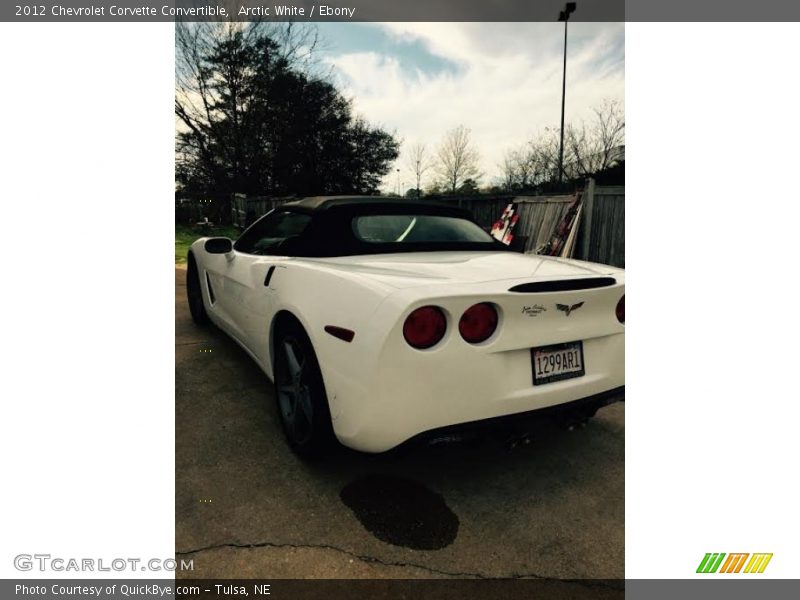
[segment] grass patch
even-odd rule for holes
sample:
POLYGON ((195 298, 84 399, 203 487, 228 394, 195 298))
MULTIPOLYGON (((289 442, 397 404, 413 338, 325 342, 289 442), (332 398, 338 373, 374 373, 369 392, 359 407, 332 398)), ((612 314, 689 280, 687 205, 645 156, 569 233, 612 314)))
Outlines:
POLYGON ((239 236, 239 230, 233 227, 214 227, 207 230, 202 230, 198 228, 180 225, 176 225, 175 232, 175 264, 182 264, 186 263, 189 248, 194 241, 201 237, 228 237, 234 240, 239 236))

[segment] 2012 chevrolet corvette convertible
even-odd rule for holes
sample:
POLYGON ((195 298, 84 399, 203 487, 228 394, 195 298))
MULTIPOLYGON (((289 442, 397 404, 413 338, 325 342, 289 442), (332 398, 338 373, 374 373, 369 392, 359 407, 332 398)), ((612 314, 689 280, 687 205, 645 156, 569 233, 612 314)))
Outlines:
POLYGON ((192 244, 188 257, 187 285, 190 313, 198 325, 211 321, 232 337, 273 381, 278 412, 289 445, 300 455, 320 455, 337 440, 342 444, 366 452, 383 452, 410 440, 506 417, 511 420, 560 408, 586 418, 611 401, 624 399, 624 270, 599 264, 513 252, 480 228, 466 210, 419 201, 366 197, 315 197, 287 203, 260 218, 234 242, 226 238, 201 238, 192 244))

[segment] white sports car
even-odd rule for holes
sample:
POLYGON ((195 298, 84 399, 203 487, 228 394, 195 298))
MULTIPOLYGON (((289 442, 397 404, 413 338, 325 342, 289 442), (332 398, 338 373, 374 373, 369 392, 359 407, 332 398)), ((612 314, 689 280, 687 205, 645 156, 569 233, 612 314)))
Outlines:
POLYGON ((259 219, 234 242, 226 238, 202 238, 193 243, 188 256, 187 287, 191 315, 197 324, 213 322, 233 338, 274 382, 279 415, 290 446, 301 455, 319 455, 335 441, 365 452, 383 452, 416 437, 440 438, 502 416, 512 420, 552 413, 578 422, 592 416, 600 406, 624 398, 624 270, 604 265, 513 252, 479 227, 465 210, 423 202, 367 197, 314 197, 286 204, 259 219))

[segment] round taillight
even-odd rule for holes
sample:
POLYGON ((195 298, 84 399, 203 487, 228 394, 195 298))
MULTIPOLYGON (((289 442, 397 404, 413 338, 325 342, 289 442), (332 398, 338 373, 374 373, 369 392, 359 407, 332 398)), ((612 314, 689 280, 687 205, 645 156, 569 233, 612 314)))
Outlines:
POLYGON ((616 308, 616 317, 620 323, 625 324, 625 296, 623 295, 618 302, 616 308))
POLYGON ((403 334, 406 341, 409 345, 417 349, 424 349, 429 348, 437 344, 444 336, 446 329, 446 319, 444 314, 440 308, 433 306, 425 306, 415 310, 407 317, 403 326, 403 334))
POLYGON ((492 304, 488 303, 480 303, 472 306, 465 311, 461 317, 459 323, 459 331, 463 339, 470 343, 479 343, 488 339, 495 332, 498 322, 498 315, 496 310, 492 304))

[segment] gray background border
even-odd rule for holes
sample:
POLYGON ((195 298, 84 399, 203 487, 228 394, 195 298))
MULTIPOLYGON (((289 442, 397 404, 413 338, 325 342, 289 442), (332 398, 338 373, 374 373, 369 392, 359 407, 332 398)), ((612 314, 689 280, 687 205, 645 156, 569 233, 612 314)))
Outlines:
MULTIPOLYGON (((13 0, 0 3, 0 22, 53 22, 170 22, 176 18, 161 14, 161 7, 228 7, 230 17, 197 17, 184 20, 252 20, 237 15, 239 7, 272 6, 280 3, 306 9, 305 17, 282 18, 271 15, 269 20, 326 21, 364 21, 515 22, 541 22, 556 21, 565 0, 299 0, 282 3, 268 0, 35 0, 31 2, 13 0), (88 16, 54 16, 51 9, 56 6, 105 8, 102 15, 88 16), (112 6, 133 8, 148 7, 155 10, 156 16, 111 16, 108 11, 112 6), (319 17, 320 5, 355 8, 354 17, 319 17), (38 12, 44 7, 44 15, 17 15, 19 5, 38 12), (308 19, 313 6, 315 17, 308 19)), ((574 21, 616 22, 765 22, 800 21, 800 3, 793 0, 761 0, 757 2, 742 0, 576 0, 579 8, 570 19, 574 21)))
POLYGON ((105 593, 99 598, 106 600, 168 600, 178 595, 135 594, 124 596, 119 592, 122 584, 135 585, 185 586, 196 585, 201 589, 201 594, 178 597, 213 600, 226 597, 239 598, 244 596, 227 596, 213 592, 213 584, 245 585, 250 592, 249 598, 259 598, 251 592, 254 583, 270 584, 270 595, 260 597, 269 600, 296 600, 302 598, 332 600, 351 600, 357 598, 372 598, 384 600, 443 598, 455 600, 467 598, 512 600, 534 598, 553 600, 613 600, 623 597, 627 600, 703 600, 721 598, 728 600, 781 600, 800 597, 800 580, 773 579, 745 576, 723 577, 712 575, 708 578, 665 580, 658 579, 614 581, 529 579, 523 580, 462 580, 458 579, 398 580, 247 580, 131 579, 0 579, 0 596, 3 600, 14 598, 68 600, 84 600, 98 597, 77 594, 51 595, 51 585, 117 586, 117 593, 105 593), (46 594, 15 594, 15 584, 46 586, 46 594))

